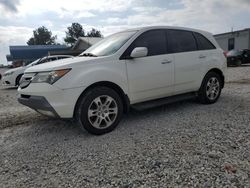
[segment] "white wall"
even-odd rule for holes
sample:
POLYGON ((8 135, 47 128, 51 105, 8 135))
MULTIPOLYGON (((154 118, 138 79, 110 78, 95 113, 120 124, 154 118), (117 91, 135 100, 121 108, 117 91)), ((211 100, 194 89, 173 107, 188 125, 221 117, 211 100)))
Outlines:
POLYGON ((235 38, 235 49, 240 50, 242 49, 246 49, 250 48, 250 41, 249 30, 246 30, 242 31, 230 33, 223 34, 219 35, 215 35, 215 38, 218 43, 223 50, 228 51, 228 39, 233 38, 235 38))

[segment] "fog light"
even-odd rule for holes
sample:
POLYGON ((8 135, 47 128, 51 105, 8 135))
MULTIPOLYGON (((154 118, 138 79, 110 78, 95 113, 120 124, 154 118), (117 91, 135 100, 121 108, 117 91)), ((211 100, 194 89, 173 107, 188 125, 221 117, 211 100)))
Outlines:
POLYGON ((40 113, 43 115, 51 117, 55 117, 55 114, 52 112, 50 111, 40 110, 40 109, 36 111, 40 113))

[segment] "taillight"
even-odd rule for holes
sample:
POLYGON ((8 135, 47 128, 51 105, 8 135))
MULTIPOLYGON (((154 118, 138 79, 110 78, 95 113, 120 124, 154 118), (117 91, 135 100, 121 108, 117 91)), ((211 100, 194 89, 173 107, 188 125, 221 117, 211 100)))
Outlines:
POLYGON ((227 51, 224 51, 223 53, 226 58, 227 58, 227 51))

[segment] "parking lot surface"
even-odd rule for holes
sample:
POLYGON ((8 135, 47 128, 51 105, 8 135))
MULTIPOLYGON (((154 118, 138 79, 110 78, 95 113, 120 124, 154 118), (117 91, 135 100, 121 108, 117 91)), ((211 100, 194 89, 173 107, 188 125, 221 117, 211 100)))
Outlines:
POLYGON ((228 187, 250 187, 250 66, 246 66, 228 69, 229 78, 218 102, 212 105, 203 105, 192 100, 167 105, 139 112, 132 111, 124 117, 119 126, 111 133, 101 136, 94 136, 80 130, 73 121, 68 121, 49 119, 18 103, 16 99, 17 92, 15 88, 8 88, 0 87, 0 187, 128 187, 228 187))

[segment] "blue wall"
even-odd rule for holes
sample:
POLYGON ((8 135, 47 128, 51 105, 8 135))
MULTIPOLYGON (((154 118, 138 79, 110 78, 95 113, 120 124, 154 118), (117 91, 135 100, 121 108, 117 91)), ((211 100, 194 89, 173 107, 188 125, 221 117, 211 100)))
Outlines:
POLYGON ((61 51, 69 49, 70 48, 64 45, 31 45, 29 46, 10 46, 10 55, 7 55, 6 57, 8 61, 22 60, 27 61, 32 61, 42 57, 47 56, 49 51, 61 51))

